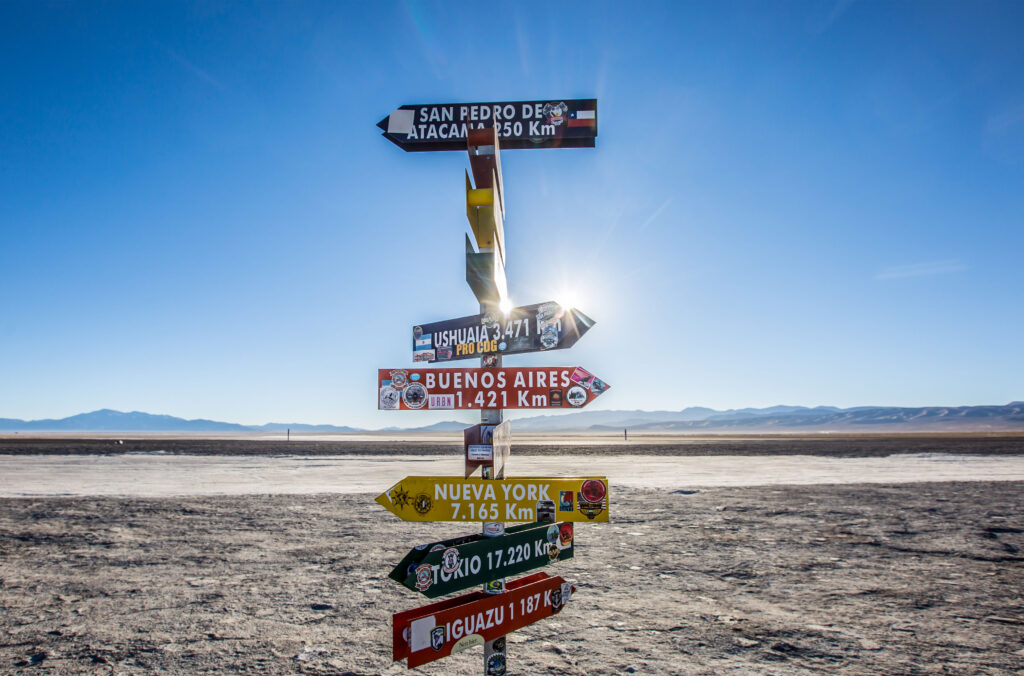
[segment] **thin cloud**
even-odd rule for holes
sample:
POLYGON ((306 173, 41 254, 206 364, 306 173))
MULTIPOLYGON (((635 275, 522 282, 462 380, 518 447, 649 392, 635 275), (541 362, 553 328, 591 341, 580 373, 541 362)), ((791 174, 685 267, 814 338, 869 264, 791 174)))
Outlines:
POLYGON ((221 90, 225 89, 223 84, 209 73, 195 65, 172 49, 164 45, 157 43, 170 57, 205 82, 221 90))
POLYGON ((886 268, 877 273, 874 278, 878 280, 885 280, 948 274, 966 271, 968 269, 965 264, 955 259, 948 259, 886 268))
POLYGON ((670 205, 674 198, 668 197, 664 203, 649 216, 647 220, 635 230, 635 233, 641 232, 651 225, 665 210, 670 205))
POLYGON ((855 0, 836 0, 832 5, 827 14, 823 15, 824 10, 828 7, 826 3, 819 3, 815 6, 815 10, 811 17, 809 17, 807 23, 808 31, 814 35, 819 35, 823 33, 827 30, 843 16, 855 0))

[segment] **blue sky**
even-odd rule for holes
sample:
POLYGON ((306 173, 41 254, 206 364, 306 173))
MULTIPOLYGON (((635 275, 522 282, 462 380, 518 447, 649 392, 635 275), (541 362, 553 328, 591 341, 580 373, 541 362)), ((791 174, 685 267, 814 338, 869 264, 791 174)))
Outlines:
POLYGON ((503 154, 509 290, 517 304, 545 301, 571 287, 597 324, 572 351, 509 358, 506 365, 581 364, 613 385, 593 408, 677 409, 690 406, 982 404, 1024 398, 1024 47, 1021 3, 583 3, 563 5, 467 3, 66 3, 8 2, 0 11, 0 417, 58 417, 103 407, 255 423, 273 420, 379 426, 433 423, 436 414, 376 412, 375 368, 409 366, 409 326, 473 313, 476 303, 463 278, 463 153, 405 154, 381 137, 374 123, 402 104, 598 97, 600 126, 597 149, 513 150, 503 154))

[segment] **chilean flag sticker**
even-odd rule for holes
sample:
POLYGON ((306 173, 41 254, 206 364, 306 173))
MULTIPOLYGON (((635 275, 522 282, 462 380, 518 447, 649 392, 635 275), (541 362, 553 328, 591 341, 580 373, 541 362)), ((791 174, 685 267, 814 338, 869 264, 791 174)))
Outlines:
POLYGON ((592 110, 580 110, 569 113, 568 127, 596 126, 596 111, 592 110))

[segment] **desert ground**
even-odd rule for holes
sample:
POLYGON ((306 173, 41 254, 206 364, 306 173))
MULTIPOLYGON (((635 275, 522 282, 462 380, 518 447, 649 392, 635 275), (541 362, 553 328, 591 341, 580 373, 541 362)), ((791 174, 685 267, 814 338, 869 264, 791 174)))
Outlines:
MULTIPOLYGON (((603 466, 611 480, 611 523, 579 525, 576 557, 545 569, 574 581, 579 590, 561 614, 509 636, 509 674, 1015 674, 1024 670, 1024 457, 1020 438, 939 441, 914 437, 907 453, 881 453, 886 448, 902 448, 907 439, 849 439, 825 448, 803 441, 737 439, 700 442, 745 447, 746 453, 637 452, 591 452, 586 462, 576 454, 514 450, 509 470, 517 476, 571 462, 593 474, 603 466)), ((426 603, 385 576, 413 545, 462 534, 466 525, 402 523, 372 501, 408 463, 456 467, 457 458, 428 443, 426 452, 325 454, 323 448, 272 458, 224 451, 224 440, 194 441, 215 450, 204 457, 152 438, 160 447, 85 451, 72 449, 17 455, 0 443, 0 495, 0 507, 0 673, 255 673, 378 674, 408 671, 390 658, 390 614, 426 603), (295 466, 329 475, 322 485, 294 479, 295 466), (173 495, 155 491, 162 483, 142 476, 179 477, 173 495), (244 474, 234 487, 222 477, 244 474)), ((481 674, 480 648, 412 671, 433 674, 481 674)), ((41 447, 69 440, 35 440, 41 447)))

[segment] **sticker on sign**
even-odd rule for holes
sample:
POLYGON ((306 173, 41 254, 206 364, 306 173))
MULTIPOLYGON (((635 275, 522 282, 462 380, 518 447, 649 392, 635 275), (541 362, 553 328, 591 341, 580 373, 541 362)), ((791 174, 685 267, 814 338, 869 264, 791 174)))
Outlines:
POLYGON ((428 408, 442 410, 455 408, 455 394, 430 394, 428 397, 428 408))
POLYGON ((467 451, 467 455, 470 460, 479 461, 489 461, 493 459, 493 445, 470 445, 467 451))

